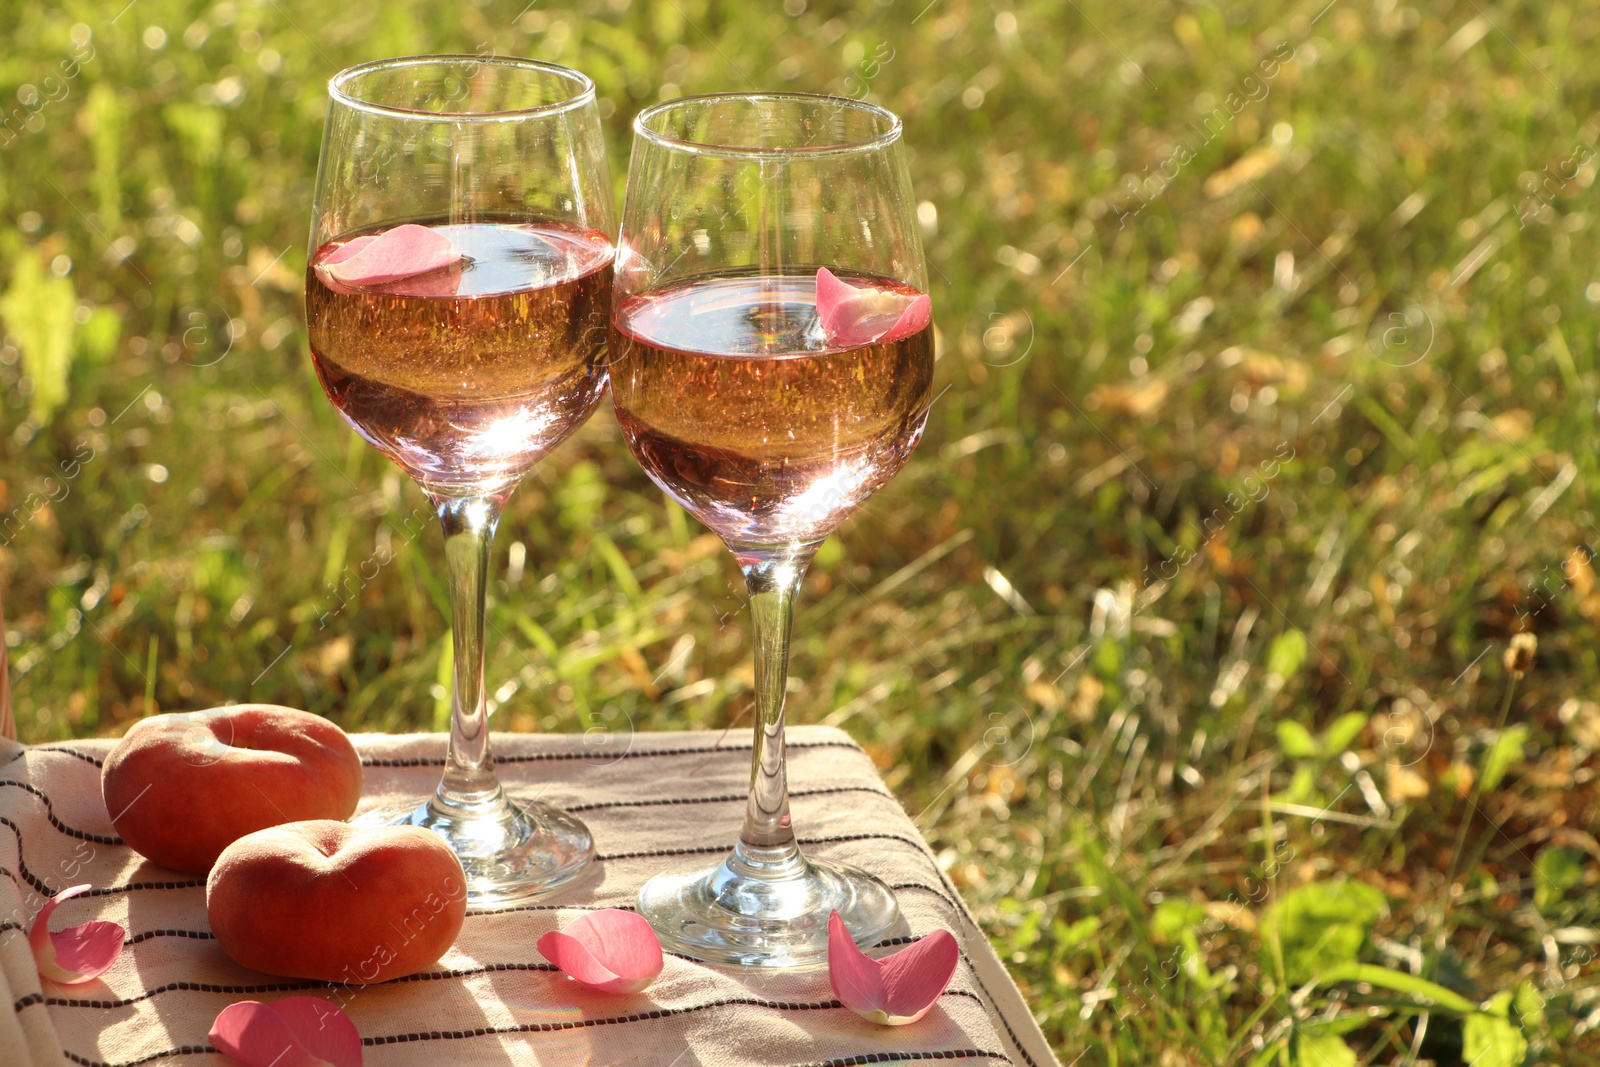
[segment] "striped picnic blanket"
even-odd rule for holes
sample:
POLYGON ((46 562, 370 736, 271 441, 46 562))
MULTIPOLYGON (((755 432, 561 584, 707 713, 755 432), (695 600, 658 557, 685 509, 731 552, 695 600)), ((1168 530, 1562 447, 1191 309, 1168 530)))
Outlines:
MULTIPOLYGON (((234 1001, 312 994, 342 1005, 363 1034, 368 1065, 455 1064, 845 1065, 947 1059, 1053 1067, 1056 1062, 1012 982, 901 807, 885 788, 865 753, 837 729, 798 726, 790 731, 789 766, 795 824, 808 853, 862 866, 895 887, 913 939, 942 926, 963 942, 964 961, 939 1005, 917 1025, 876 1027, 837 1003, 824 971, 777 973, 714 967, 669 955, 662 977, 642 993, 622 997, 589 991, 554 972, 533 946, 540 935, 591 909, 632 906, 640 884, 660 870, 702 868, 730 848, 738 833, 748 782, 748 741, 701 732, 616 735, 598 747, 575 735, 495 735, 496 763, 502 779, 517 795, 540 797, 580 815, 595 833, 599 858, 586 875, 545 902, 506 911, 471 913, 452 951, 425 973, 377 986, 347 987, 275 978, 237 966, 222 953, 206 926, 203 880, 153 865, 119 843, 100 796, 100 765, 112 742, 94 739, 28 748, 0 739, 0 991, 0 1060, 7 1067, 176 1063, 200 1067, 231 1062, 208 1049, 207 1032, 218 1011, 234 1001), (42 988, 26 942, 26 926, 45 896, 82 881, 98 888, 61 906, 56 928, 107 918, 128 929, 128 946, 110 972, 87 986, 42 988)), ((365 767, 364 808, 430 791, 440 775, 445 739, 440 735, 355 735, 365 767)))

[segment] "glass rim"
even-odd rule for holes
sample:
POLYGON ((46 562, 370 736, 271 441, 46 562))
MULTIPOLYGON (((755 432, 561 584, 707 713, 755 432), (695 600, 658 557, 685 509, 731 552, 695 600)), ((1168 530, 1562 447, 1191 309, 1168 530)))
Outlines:
POLYGON ((468 53, 446 53, 429 55, 415 55, 368 61, 343 69, 328 80, 329 96, 344 106, 369 113, 429 121, 468 122, 494 122, 556 115, 595 101, 596 90, 594 82, 581 71, 553 63, 507 55, 468 53), (479 111, 428 111, 366 100, 347 90, 346 86, 360 76, 382 70, 443 64, 461 61, 508 68, 539 71, 572 82, 576 91, 564 99, 526 108, 479 111))
POLYGON ((899 140, 902 134, 902 123, 898 115, 884 107, 848 97, 796 92, 723 92, 679 97, 650 106, 636 116, 632 125, 636 136, 669 149, 703 155, 730 158, 764 158, 802 155, 808 158, 865 153, 885 148, 899 140), (864 139, 821 145, 799 145, 783 147, 735 146, 691 140, 650 128, 646 123, 655 117, 692 104, 734 100, 751 102, 764 101, 826 105, 865 113, 887 123, 882 131, 864 139))

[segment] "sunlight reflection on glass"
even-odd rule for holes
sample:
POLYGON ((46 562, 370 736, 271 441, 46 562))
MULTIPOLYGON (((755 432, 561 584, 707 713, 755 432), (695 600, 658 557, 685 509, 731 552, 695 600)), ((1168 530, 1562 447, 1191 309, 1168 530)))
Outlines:
MULTIPOLYGON (((470 435, 463 450, 464 454, 475 458, 503 456, 521 459, 538 448, 544 435, 557 420, 556 414, 550 407, 528 408, 497 420, 484 429, 470 435)), ((463 432, 469 432, 467 427, 462 427, 463 432)))
POLYGON ((857 458, 840 464, 832 473, 821 477, 796 496, 783 502, 777 510, 784 523, 820 524, 826 521, 843 507, 853 506, 875 474, 875 469, 867 458, 857 458))

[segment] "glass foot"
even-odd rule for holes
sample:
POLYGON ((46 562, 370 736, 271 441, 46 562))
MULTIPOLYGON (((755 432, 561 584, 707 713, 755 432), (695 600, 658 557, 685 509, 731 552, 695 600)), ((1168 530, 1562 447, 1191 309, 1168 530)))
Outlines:
POLYGON ((583 822, 560 809, 539 801, 513 801, 497 788, 491 796, 481 801, 459 801, 436 795, 420 805, 395 805, 366 812, 351 821, 358 825, 412 825, 427 828, 442 836, 460 860, 467 877, 467 902, 470 909, 508 908, 551 892, 580 875, 594 857, 593 837, 583 822))
POLYGON ((838 910, 856 943, 865 947, 877 943, 901 922, 894 893, 880 880, 856 868, 807 859, 792 849, 764 852, 740 844, 724 862, 709 871, 686 875, 660 875, 647 882, 639 894, 639 912, 651 923, 666 950, 713 963, 774 968, 805 968, 826 965, 830 912, 838 910))

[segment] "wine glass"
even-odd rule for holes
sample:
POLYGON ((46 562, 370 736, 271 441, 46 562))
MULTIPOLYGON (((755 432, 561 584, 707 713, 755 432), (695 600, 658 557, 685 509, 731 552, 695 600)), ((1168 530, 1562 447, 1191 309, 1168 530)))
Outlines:
POLYGON ((484 645, 486 588, 492 538, 503 506, 522 475, 589 417, 607 385, 604 349, 613 260, 609 180, 593 83, 583 74, 555 65, 516 58, 444 55, 401 58, 358 65, 333 77, 314 202, 305 285, 312 360, 325 393, 354 429, 415 479, 437 512, 444 536, 453 624, 454 674, 450 741, 442 781, 427 801, 372 813, 365 820, 425 826, 441 834, 463 862, 473 907, 508 906, 573 879, 593 857, 592 837, 581 821, 545 803, 512 801, 495 778, 487 722, 484 645))
POLYGON ((934 330, 898 117, 879 107, 846 99, 795 94, 721 94, 679 99, 647 109, 636 120, 610 321, 613 400, 626 442, 651 480, 725 540, 745 576, 755 632, 755 722, 751 788, 740 838, 729 856, 711 871, 656 876, 640 892, 639 908, 671 951, 716 963, 798 968, 825 961, 830 912, 838 910, 857 943, 872 944, 900 920, 896 899, 882 881, 854 868, 809 859, 800 852, 791 824, 785 770, 785 694, 792 605, 809 562, 828 534, 904 465, 922 433, 931 402, 934 330))

